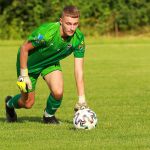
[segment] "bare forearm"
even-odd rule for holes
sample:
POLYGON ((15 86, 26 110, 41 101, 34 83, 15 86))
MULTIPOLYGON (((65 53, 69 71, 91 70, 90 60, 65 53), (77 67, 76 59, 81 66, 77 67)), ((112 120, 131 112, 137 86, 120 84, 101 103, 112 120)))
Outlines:
POLYGON ((35 47, 33 47, 31 42, 25 42, 21 48, 20 53, 20 68, 24 69, 27 68, 27 64, 28 56, 29 51, 33 49, 35 47))
POLYGON ((86 103, 86 101, 84 100, 86 100, 85 96, 84 85, 83 70, 78 71, 80 72, 76 72, 75 76, 76 78, 76 82, 78 97, 78 102, 81 103, 86 103))
POLYGON ((26 93, 27 91, 27 88, 29 89, 32 89, 32 86, 31 81, 28 74, 27 62, 28 58, 28 52, 33 49, 32 43, 28 42, 26 42, 26 44, 25 42, 21 48, 20 53, 20 75, 18 79, 17 84, 21 92, 22 92, 26 93), (27 87, 26 89, 26 85, 27 87))
POLYGON ((22 46, 20 52, 20 68, 24 69, 27 68, 27 63, 28 55, 28 51, 24 48, 26 47, 22 46))
POLYGON ((75 74, 76 82, 76 83, 78 95, 79 96, 85 95, 84 86, 84 84, 83 73, 77 73, 75 74))
POLYGON ((75 58, 75 76, 76 84, 77 88, 78 96, 82 96, 85 95, 84 88, 84 80, 83 67, 84 59, 82 58, 75 58))

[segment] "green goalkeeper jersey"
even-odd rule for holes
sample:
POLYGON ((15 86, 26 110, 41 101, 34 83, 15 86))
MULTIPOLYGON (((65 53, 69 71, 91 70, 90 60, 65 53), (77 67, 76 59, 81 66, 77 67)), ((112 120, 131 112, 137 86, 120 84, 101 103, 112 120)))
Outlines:
MULTIPOLYGON (((50 65, 52 65, 58 62, 64 58, 68 56, 73 52, 74 56, 75 57, 80 58, 84 57, 85 47, 84 41, 84 37, 81 31, 77 28, 73 36, 68 37, 66 40, 63 39, 60 34, 60 23, 58 22, 54 22, 56 23, 47 23, 40 26, 40 27, 33 31, 31 35, 30 34, 27 40, 31 42, 34 47, 34 49, 30 51, 29 50, 28 59, 27 65, 29 73, 34 73, 39 72, 46 67, 47 67, 50 65)), ((20 67, 20 49, 19 49, 17 57, 17 67, 20 67)))

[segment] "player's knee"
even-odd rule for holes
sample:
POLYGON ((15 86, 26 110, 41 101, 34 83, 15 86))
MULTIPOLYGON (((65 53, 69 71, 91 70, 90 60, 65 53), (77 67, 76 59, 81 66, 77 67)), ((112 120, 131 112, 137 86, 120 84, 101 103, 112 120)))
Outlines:
POLYGON ((63 90, 62 89, 58 89, 52 92, 53 97, 57 100, 61 100, 63 96, 63 90))

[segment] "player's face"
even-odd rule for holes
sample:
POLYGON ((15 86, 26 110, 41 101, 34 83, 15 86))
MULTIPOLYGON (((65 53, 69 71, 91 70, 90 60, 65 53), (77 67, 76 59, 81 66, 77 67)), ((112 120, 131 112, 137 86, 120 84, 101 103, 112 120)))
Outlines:
POLYGON ((61 30, 61 35, 65 37, 68 36, 72 36, 74 33, 79 24, 79 18, 74 18, 67 16, 62 16, 64 17, 60 18, 61 30))

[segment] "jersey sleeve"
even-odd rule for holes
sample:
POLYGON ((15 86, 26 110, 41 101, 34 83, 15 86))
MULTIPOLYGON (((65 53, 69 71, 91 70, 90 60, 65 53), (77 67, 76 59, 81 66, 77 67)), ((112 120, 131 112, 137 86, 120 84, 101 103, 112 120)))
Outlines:
POLYGON ((84 56, 85 51, 85 47, 84 36, 80 41, 78 45, 76 47, 74 51, 74 57, 77 58, 83 58, 84 56))
POLYGON ((46 37, 45 39, 46 28, 45 28, 42 26, 40 26, 40 27, 36 29, 29 35, 27 40, 31 42, 34 47, 41 47, 42 45, 42 47, 46 46, 47 42, 46 37))

